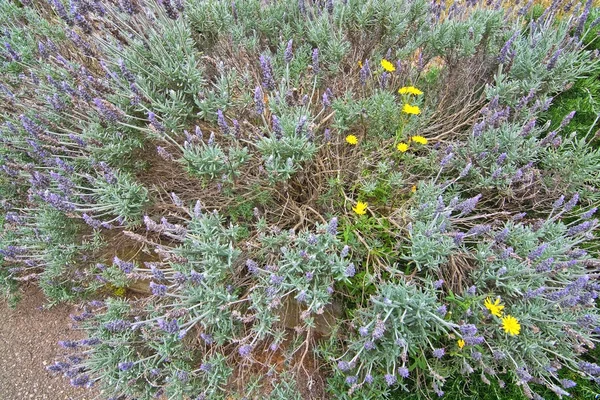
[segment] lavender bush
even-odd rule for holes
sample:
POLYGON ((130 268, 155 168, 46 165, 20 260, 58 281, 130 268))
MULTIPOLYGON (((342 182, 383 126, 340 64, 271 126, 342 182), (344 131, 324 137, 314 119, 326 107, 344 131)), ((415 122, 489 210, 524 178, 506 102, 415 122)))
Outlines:
POLYGON ((591 0, 577 5, 557 0, 545 8, 528 3, 330 0, 265 2, 259 1, 50 0, 0 3, 1 44, 0 49, 0 283, 7 296, 18 294, 20 282, 37 281, 51 302, 77 301, 82 312, 71 317, 87 338, 60 344, 68 354, 47 369, 64 375, 73 386, 99 386, 109 399, 327 398, 457 397, 457 388, 490 385, 514 388, 523 399, 575 396, 580 387, 597 391, 600 368, 590 355, 599 340, 597 219, 598 189, 597 117, 582 131, 571 128, 576 108, 560 121, 546 121, 554 98, 575 84, 599 75, 595 15, 591 0))

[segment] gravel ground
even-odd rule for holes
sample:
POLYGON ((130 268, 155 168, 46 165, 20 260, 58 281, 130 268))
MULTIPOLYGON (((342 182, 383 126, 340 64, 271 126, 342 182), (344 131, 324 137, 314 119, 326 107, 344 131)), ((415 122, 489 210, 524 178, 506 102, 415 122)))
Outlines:
POLYGON ((35 285, 25 288, 20 301, 15 309, 10 308, 3 299, 0 299, 0 400, 84 400, 101 399, 97 391, 86 389, 71 387, 67 379, 60 375, 56 376, 46 371, 45 367, 51 364, 66 351, 56 343, 60 340, 75 340, 81 338, 81 333, 70 329, 71 321, 69 314, 75 312, 73 307, 64 305, 56 306, 50 309, 42 309, 44 302, 44 295, 35 285))

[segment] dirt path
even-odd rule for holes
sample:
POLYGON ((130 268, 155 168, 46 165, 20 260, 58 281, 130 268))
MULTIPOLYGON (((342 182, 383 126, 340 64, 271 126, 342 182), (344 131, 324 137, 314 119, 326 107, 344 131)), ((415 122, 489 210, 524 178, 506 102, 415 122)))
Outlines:
POLYGON ((80 333, 69 329, 71 322, 69 314, 74 312, 73 307, 62 305, 46 310, 41 308, 44 304, 44 297, 40 290, 33 286, 24 289, 21 300, 15 309, 9 308, 4 299, 0 299, 0 400, 85 400, 100 399, 97 391, 72 387, 62 375, 56 376, 46 371, 45 367, 53 363, 57 357, 66 353, 57 343, 60 340, 74 340, 82 338, 80 333))

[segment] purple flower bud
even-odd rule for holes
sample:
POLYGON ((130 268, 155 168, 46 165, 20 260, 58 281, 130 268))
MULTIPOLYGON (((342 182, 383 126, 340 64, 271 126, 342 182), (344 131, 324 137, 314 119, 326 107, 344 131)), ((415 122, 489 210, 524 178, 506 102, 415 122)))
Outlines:
POLYGON ((569 236, 573 236, 582 233, 586 232, 593 228, 597 225, 598 219, 593 219, 595 220, 588 220, 583 222, 568 229, 567 234, 569 236))
POLYGON ((474 336, 476 335, 478 330, 477 327, 473 324, 464 324, 459 327, 459 329, 462 335, 467 336, 474 336))
POLYGON ((129 361, 130 362, 120 362, 118 365, 119 370, 122 371, 127 371, 133 367, 134 363, 129 361))
POLYGON ((465 233, 461 232, 457 232, 454 234, 453 241, 456 246, 458 246, 462 243, 463 243, 464 238, 466 235, 465 233))
POLYGON ((333 217, 330 221, 327 227, 327 233, 329 233, 331 235, 335 236, 337 235, 338 223, 338 219, 337 217, 333 217))
POLYGON ((371 73, 369 65, 369 60, 367 59, 363 65, 359 72, 359 77, 360 81, 363 86, 366 85, 367 78, 369 77, 371 73))
POLYGON ((326 7, 328 14, 332 15, 334 11, 334 5, 333 0, 326 0, 326 7))
POLYGON ((343 258, 347 257, 349 253, 350 248, 348 247, 350 246, 345 245, 340 254, 340 257, 343 258))
POLYGON ((329 98, 327 93, 323 93, 322 98, 322 104, 324 108, 327 108, 331 106, 331 102, 329 98))
POLYGON ((565 116, 561 122, 559 129, 559 130, 562 129, 567 126, 575 115, 576 113, 576 111, 571 111, 570 113, 565 116))
POLYGON ((547 249, 548 245, 547 243, 543 243, 535 249, 528 255, 528 259, 529 259, 532 261, 534 261, 540 257, 546 249, 547 249))
POLYGON ((450 162, 454 155, 453 153, 449 153, 442 159, 440 163, 440 167, 443 168, 450 162))
POLYGON ((528 289, 526 293, 524 295, 524 299, 529 299, 537 297, 544 293, 546 289, 545 287, 541 287, 534 290, 528 289))
POLYGON ((502 165, 506 159, 507 157, 507 153, 503 153, 497 158, 496 163, 498 165, 502 165))
POLYGON ((372 350, 376 348, 375 344, 374 342, 369 340, 370 341, 366 341, 364 345, 365 350, 372 350))
POLYGON ((581 219, 585 220, 590 218, 596 213, 597 209, 597 207, 593 207, 593 208, 589 210, 581 215, 581 219))
POLYGON ((293 44, 293 40, 291 39, 290 39, 287 44, 284 54, 284 60, 286 64, 289 64, 291 61, 293 57, 293 52, 292 48, 293 44))
POLYGON ((116 256, 115 256, 113 260, 113 264, 120 268, 124 273, 131 273, 136 265, 132 262, 127 262, 120 259, 116 256))
POLYGON ((437 348, 432 351, 432 355, 437 358, 440 359, 445 355, 445 349, 443 348, 437 348))
POLYGON ((502 64, 506 64, 510 61, 511 61, 515 54, 514 50, 510 50, 513 42, 517 37, 519 32, 515 32, 511 38, 505 42, 505 43, 500 52, 500 54, 498 58, 498 62, 502 64))
POLYGON ((217 121, 218 125, 222 132, 226 135, 230 133, 230 129, 226 121, 222 110, 219 109, 217 112, 217 117, 218 115, 217 121))
MULTIPOLYGON (((257 114, 262 115, 265 109, 265 106, 263 98, 263 94, 261 89, 258 85, 255 90, 254 97, 255 107, 257 114)), ((273 114, 273 118, 277 118, 274 116, 273 114)))
POLYGON ((345 276, 348 277, 352 277, 354 276, 356 272, 355 265, 352 263, 350 263, 347 267, 344 273, 345 276))
POLYGON ((398 368, 398 375, 405 379, 409 377, 409 369, 403 366, 398 368))
POLYGON ((562 379, 560 382, 564 389, 568 389, 576 386, 577 384, 577 383, 571 380, 567 379, 562 379))
POLYGON ((459 175, 459 178, 464 178, 468 173, 472 167, 472 163, 470 161, 463 169, 459 175))
POLYGON ((170 19, 176 20, 178 17, 178 15, 171 3, 170 0, 158 0, 159 4, 163 6, 165 13, 170 19))
POLYGON ((597 364, 588 362, 583 362, 583 361, 578 364, 578 365, 581 370, 587 374, 595 376, 600 375, 600 368, 597 364))
POLYGON ((558 48, 549 60, 546 67, 548 71, 552 70, 555 67, 559 57, 562 52, 562 48, 558 48))
POLYGON ((156 296, 161 297, 166 295, 167 287, 166 285, 161 284, 157 284, 154 282, 150 282, 150 286, 152 293, 156 296))
POLYGON ((496 243, 502 243, 505 241, 509 234, 509 231, 507 227, 505 227, 502 231, 497 234, 494 239, 496 243))
POLYGON ((478 137, 482 134, 485 128, 486 124, 486 122, 484 121, 480 121, 480 122, 475 124, 473 127, 473 137, 477 138, 478 137))
POLYGON ((477 225, 470 229, 467 233, 468 236, 478 236, 486 233, 490 231, 491 230, 491 226, 487 224, 483 225, 477 225))
POLYGON ((380 339, 383 337, 386 330, 384 321, 378 320, 375 325, 375 327, 371 336, 375 339, 380 339))
POLYGON ((350 364, 346 361, 339 361, 338 364, 338 369, 340 369, 342 371, 348 371, 350 368, 350 364))
POLYGON ((579 198, 579 194, 577 193, 575 193, 571 199, 565 204, 564 209, 565 212, 568 212, 572 210, 578 202, 579 198))
POLYGON ((262 85, 265 89, 270 90, 275 90, 275 82, 273 76, 273 72, 270 59, 268 56, 262 55, 260 57, 260 64, 262 75, 262 85))
POLYGON ((433 286, 435 289, 439 289, 443 287, 444 281, 445 280, 441 279, 433 282, 433 286))
POLYGON ((312 54, 312 68, 314 73, 317 74, 320 72, 319 61, 319 52, 318 48, 314 48, 312 54))
POLYGON ((397 383, 397 378, 395 375, 391 374, 386 374, 384 377, 386 382, 388 386, 391 386, 397 383))
POLYGON ((459 215, 460 216, 467 214, 473 211, 475 208, 478 202, 482 196, 483 195, 479 194, 478 195, 472 198, 466 200, 456 206, 457 210, 461 211, 459 215))
POLYGON ((53 4, 59 17, 65 21, 69 26, 73 26, 73 21, 69 15, 68 14, 61 0, 52 0, 52 4, 53 4))
POLYGON ((515 214, 512 218, 513 221, 518 221, 523 219, 526 215, 526 214, 524 211, 523 213, 515 214))

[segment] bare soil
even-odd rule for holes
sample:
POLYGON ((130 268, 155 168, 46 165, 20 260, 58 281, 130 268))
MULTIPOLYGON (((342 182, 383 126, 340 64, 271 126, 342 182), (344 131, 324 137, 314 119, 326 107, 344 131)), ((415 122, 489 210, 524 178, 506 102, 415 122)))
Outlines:
POLYGON ((4 300, 0 298, 0 400, 89 400, 101 398, 97 390, 77 388, 70 386, 68 379, 48 372, 45 368, 67 352, 56 343, 61 340, 76 340, 82 338, 81 332, 71 329, 72 321, 68 315, 77 312, 73 306, 61 305, 46 309, 44 295, 37 287, 30 285, 22 289, 22 297, 16 308, 10 308, 4 300))

